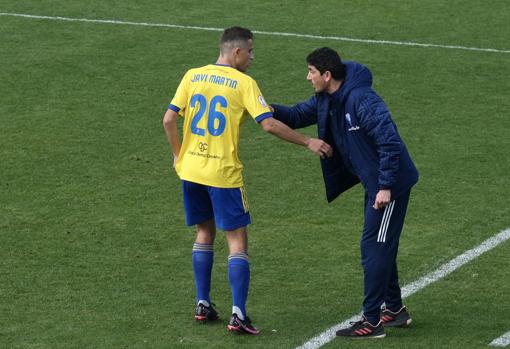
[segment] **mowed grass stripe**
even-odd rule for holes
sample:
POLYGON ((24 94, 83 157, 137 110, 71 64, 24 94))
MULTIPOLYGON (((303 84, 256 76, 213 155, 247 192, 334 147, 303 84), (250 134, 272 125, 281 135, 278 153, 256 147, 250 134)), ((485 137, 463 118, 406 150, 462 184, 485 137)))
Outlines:
MULTIPOLYGON (((416 281, 403 287, 402 290, 402 298, 406 298, 419 291, 429 285, 441 279, 486 252, 491 250, 506 241, 510 239, 510 228, 508 228, 486 240, 474 248, 467 251, 451 260, 432 272, 422 277, 416 281)), ((358 320, 362 314, 356 314, 350 318, 332 327, 298 347, 297 349, 317 349, 333 340, 336 336, 336 331, 342 328, 349 326, 350 322, 358 320)), ((510 334, 506 333, 502 338, 498 343, 506 340, 510 341, 510 334), (509 338, 506 338, 507 334, 509 338)))
MULTIPOLYGON (((252 30, 255 34, 275 36, 291 37, 312 39, 354 42, 370 44, 387 45, 393 45, 417 47, 462 50, 483 52, 500 53, 509 54, 510 50, 504 49, 486 48, 472 47, 457 45, 436 44, 401 41, 365 39, 336 36, 324 36, 308 34, 280 32, 272 32, 252 30)), ((9 16, 36 19, 52 20, 76 22, 83 22, 105 24, 130 25, 134 26, 157 27, 185 29, 221 32, 224 28, 204 27, 159 23, 139 22, 125 21, 109 19, 108 20, 102 19, 74 18, 69 17, 36 15, 28 14, 0 12, 0 16, 9 16)))

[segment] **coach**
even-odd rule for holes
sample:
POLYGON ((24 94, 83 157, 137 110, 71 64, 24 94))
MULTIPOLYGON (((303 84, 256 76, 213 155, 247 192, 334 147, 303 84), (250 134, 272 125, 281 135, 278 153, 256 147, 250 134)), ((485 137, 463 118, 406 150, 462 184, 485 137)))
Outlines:
POLYGON ((307 79, 315 89, 315 94, 307 100, 290 107, 272 104, 275 118, 295 129, 317 124, 319 137, 335 149, 331 157, 322 157, 321 162, 328 203, 332 201, 345 191, 360 182, 365 189, 364 225, 361 240, 361 255, 364 272, 364 287, 363 318, 348 328, 337 331, 337 336, 359 338, 385 338, 384 326, 409 326, 411 318, 402 302, 396 262, 399 240, 403 226, 411 188, 418 180, 418 171, 413 163, 384 102, 372 88, 372 77, 370 71, 363 65, 353 62, 343 63, 336 51, 325 47, 316 50, 307 56, 308 70, 307 79))

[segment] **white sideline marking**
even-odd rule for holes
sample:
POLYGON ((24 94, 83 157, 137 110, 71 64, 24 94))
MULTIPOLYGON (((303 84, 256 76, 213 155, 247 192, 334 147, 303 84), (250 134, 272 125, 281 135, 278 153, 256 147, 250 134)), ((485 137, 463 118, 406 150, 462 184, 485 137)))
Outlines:
MULTIPOLYGON (((508 228, 486 240, 476 247, 456 257, 449 262, 444 264, 434 271, 422 277, 416 281, 403 287, 402 290, 402 298, 408 297, 429 285, 437 281, 451 273, 465 264, 478 257, 482 254, 494 248, 500 244, 510 239, 510 228, 508 228)), ((315 337, 314 337, 296 349, 316 349, 330 342, 336 337, 336 331, 340 329, 348 326, 351 321, 359 320, 361 314, 357 314, 339 324, 332 327, 315 337)), ((504 340, 510 341, 510 332, 501 337, 504 340)))
MULTIPOLYGON (((373 44, 410 46, 419 47, 465 50, 482 52, 503 53, 510 53, 510 50, 503 49, 483 48, 454 45, 432 44, 402 41, 380 40, 365 39, 335 36, 324 36, 307 34, 278 32, 270 32, 253 30, 253 33, 264 35, 292 37, 325 40, 343 41, 373 44)), ((125 25, 152 27, 159 27, 185 29, 208 31, 215 31, 222 32, 223 28, 193 26, 158 23, 137 22, 114 20, 93 19, 52 16, 33 15, 29 14, 11 13, 0 12, 0 16, 24 17, 24 18, 79 22, 125 25)))
POLYGON ((504 347, 509 345, 510 343, 510 331, 500 337, 492 341, 489 345, 492 346, 504 347))

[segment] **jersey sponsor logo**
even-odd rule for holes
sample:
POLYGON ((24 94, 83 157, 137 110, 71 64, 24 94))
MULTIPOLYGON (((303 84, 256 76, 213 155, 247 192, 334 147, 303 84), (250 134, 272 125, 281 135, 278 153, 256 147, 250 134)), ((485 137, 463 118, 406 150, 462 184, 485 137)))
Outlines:
POLYGON ((268 106, 265 100, 262 95, 259 95, 258 98, 259 102, 263 107, 267 108, 268 106))
POLYGON ((189 151, 186 153, 192 156, 196 156, 209 159, 220 159, 220 156, 211 154, 204 154, 199 152, 193 151, 189 151))
POLYGON ((349 127, 348 131, 354 131, 360 129, 360 127, 358 126, 353 126, 351 116, 349 113, 346 113, 345 118, 350 127, 349 127))
POLYGON ((199 142, 198 146, 200 151, 203 152, 207 150, 208 148, 208 146, 206 142, 199 142))

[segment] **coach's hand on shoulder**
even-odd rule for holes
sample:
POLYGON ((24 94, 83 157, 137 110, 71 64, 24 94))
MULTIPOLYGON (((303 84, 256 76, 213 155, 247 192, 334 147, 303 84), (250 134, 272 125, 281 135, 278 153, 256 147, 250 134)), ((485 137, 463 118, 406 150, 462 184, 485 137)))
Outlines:
POLYGON ((333 153, 333 150, 331 146, 327 143, 322 140, 314 138, 310 138, 307 142, 307 148, 311 151, 318 155, 322 158, 331 157, 333 153))

